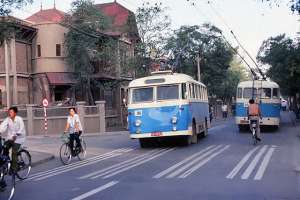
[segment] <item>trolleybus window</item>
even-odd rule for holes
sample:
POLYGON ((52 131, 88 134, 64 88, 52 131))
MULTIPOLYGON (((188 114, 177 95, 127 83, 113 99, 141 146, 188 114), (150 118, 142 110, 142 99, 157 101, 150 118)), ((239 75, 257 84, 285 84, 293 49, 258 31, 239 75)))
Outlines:
POLYGON ((179 89, 178 85, 169 85, 167 86, 158 86, 157 89, 157 100, 166 100, 175 99, 179 99, 179 89))
POLYGON ((242 98, 242 88, 238 88, 237 93, 237 98, 242 98))
POLYGON ((273 88, 273 98, 279 98, 278 92, 279 94, 278 89, 279 88, 273 88))
POLYGON ((243 97, 244 98, 248 99, 252 98, 256 98, 257 94, 257 90, 255 87, 253 92, 253 88, 244 88, 243 97))
POLYGON ((187 97, 187 93, 186 84, 184 83, 182 83, 181 88, 182 88, 181 91, 182 99, 186 99, 187 97))
POLYGON ((145 88, 133 89, 132 94, 132 103, 146 102, 153 101, 153 88, 151 87, 149 88, 145 88))
POLYGON ((259 91, 260 96, 261 94, 261 98, 266 98, 267 99, 271 98, 271 88, 260 88, 259 91))

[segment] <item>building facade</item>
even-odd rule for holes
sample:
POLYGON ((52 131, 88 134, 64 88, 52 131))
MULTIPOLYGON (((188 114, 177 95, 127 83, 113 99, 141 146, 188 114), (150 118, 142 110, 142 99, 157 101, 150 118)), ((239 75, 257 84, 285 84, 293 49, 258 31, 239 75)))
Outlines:
MULTIPOLYGON (((6 106, 17 104, 27 104, 31 103, 40 105, 43 98, 49 99, 51 104, 69 98, 71 99, 82 100, 82 92, 76 90, 78 86, 74 69, 67 64, 64 43, 68 29, 62 23, 66 14, 54 8, 52 9, 41 10, 24 20, 18 20, 21 21, 18 33, 14 38, 4 42, 0 49, 0 104, 6 106), (6 88, 10 88, 7 93, 6 88)), ((112 3, 98 4, 94 5, 112 22, 110 28, 104 33, 109 37, 113 37, 117 42, 117 47, 113 52, 116 56, 113 61, 109 60, 93 64, 95 68, 93 78, 99 82, 98 86, 93 88, 93 95, 94 101, 102 100, 106 100, 106 109, 108 117, 115 117, 119 123, 122 113, 122 100, 124 96, 126 87, 131 78, 126 70, 127 60, 134 56, 134 50, 139 38, 134 13, 116 2, 112 3)))

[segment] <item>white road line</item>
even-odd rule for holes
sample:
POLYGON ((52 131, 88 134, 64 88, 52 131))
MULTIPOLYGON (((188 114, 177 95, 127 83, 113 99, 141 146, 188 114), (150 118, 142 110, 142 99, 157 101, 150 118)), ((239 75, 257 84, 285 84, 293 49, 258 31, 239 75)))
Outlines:
POLYGON ((146 159, 140 162, 136 163, 135 164, 124 168, 114 172, 103 177, 103 179, 106 179, 118 174, 133 168, 137 166, 141 165, 156 158, 161 156, 169 152, 174 150, 176 148, 172 148, 170 149, 169 149, 161 153, 146 159))
POLYGON ((98 193, 115 185, 119 183, 118 181, 112 181, 108 183, 92 190, 79 196, 72 199, 73 200, 82 200, 87 198, 98 193))
POLYGON ((154 176, 152 177, 155 178, 160 178, 171 172, 177 168, 191 160, 207 151, 213 148, 214 147, 216 146, 214 145, 212 145, 192 155, 178 163, 161 172, 154 176))
POLYGON ((134 149, 125 148, 121 148, 123 149, 119 149, 97 156, 81 161, 67 165, 61 166, 56 168, 41 172, 34 174, 27 179, 27 180, 31 179, 48 174, 59 171, 59 170, 63 170, 71 168, 75 166, 77 166, 92 161, 103 158, 104 157, 109 156, 113 154, 120 153, 125 153, 133 150, 134 149))
POLYGON ((227 176, 226 178, 231 179, 233 179, 236 175, 241 169, 249 159, 252 155, 259 147, 256 147, 254 148, 248 152, 236 166, 227 176))
POLYGON ((231 146, 229 145, 227 145, 218 151, 214 153, 200 162, 196 165, 191 168, 179 176, 179 178, 185 178, 201 167, 207 163, 215 157, 217 156, 226 150, 231 146))
POLYGON ((40 176, 42 177, 34 178, 35 181, 45 180, 44 179, 48 178, 64 173, 77 169, 83 167, 91 165, 107 159, 112 158, 123 154, 119 153, 108 156, 104 157, 100 159, 95 160, 81 165, 75 166, 71 168, 63 170, 58 171, 53 173, 49 173, 48 175, 40 176))
POLYGON ((254 180, 261 180, 268 165, 272 156, 273 152, 275 151, 275 147, 272 146, 268 151, 263 159, 263 160, 254 178, 254 180))
POLYGON ((152 154, 153 153, 160 151, 156 149, 138 156, 135 157, 125 161, 111 166, 94 172, 90 173, 80 177, 77 178, 81 180, 84 179, 89 178, 96 175, 112 169, 117 167, 122 166, 128 163, 130 163, 134 161, 145 157, 152 154))
POLYGON ((242 175, 241 178, 242 179, 244 180, 249 178, 249 177, 255 168, 255 167, 259 161, 259 160, 267 149, 268 147, 268 145, 264 145, 260 150, 256 156, 254 158, 248 167, 242 175))
POLYGON ((156 155, 161 153, 169 149, 164 149, 162 150, 161 150, 152 154, 148 155, 144 157, 129 163, 116 167, 112 168, 114 169, 106 170, 102 170, 105 172, 100 173, 95 176, 96 178, 98 177, 102 177, 106 175, 114 172, 120 169, 123 169, 129 166, 131 166, 137 163, 139 163, 145 160, 146 159, 153 157, 156 155))
POLYGON ((221 148, 224 145, 218 145, 218 146, 206 152, 199 157, 183 166, 180 168, 176 170, 167 176, 165 177, 168 178, 173 178, 178 175, 182 172, 186 170, 195 164, 199 161, 203 159, 207 156, 208 156, 214 152, 215 151, 221 148))

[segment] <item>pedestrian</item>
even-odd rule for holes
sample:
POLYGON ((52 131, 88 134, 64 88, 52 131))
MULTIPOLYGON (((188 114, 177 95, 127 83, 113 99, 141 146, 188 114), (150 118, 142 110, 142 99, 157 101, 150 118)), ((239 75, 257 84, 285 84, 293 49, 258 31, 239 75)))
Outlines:
POLYGON ((212 105, 210 105, 209 110, 210 123, 212 123, 213 117, 213 113, 214 109, 212 105))
POLYGON ((228 115, 228 107, 225 103, 224 105, 223 103, 222 108, 223 119, 226 119, 228 115))
POLYGON ((283 99, 281 101, 281 105, 282 111, 286 111, 287 109, 287 101, 283 99))
POLYGON ((72 155, 73 156, 75 156, 76 152, 75 153, 73 149, 74 147, 74 141, 76 141, 76 151, 81 150, 80 134, 81 135, 83 130, 82 128, 82 125, 80 121, 79 115, 77 114, 76 109, 72 107, 72 108, 69 109, 69 114, 66 125, 65 132, 63 133, 69 133, 70 139, 70 147, 72 155))

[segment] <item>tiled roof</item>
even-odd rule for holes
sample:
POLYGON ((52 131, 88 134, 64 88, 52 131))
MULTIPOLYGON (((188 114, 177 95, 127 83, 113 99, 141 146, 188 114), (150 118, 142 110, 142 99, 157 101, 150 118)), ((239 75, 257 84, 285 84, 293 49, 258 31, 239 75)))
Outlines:
POLYGON ((40 10, 40 11, 34 14, 26 19, 27 20, 34 23, 54 22, 57 23, 62 22, 66 13, 65 13, 54 8, 52 9, 40 10))
POLYGON ((127 24, 129 15, 132 13, 132 12, 120 4, 116 2, 111 2, 113 3, 96 4, 95 6, 102 11, 105 16, 112 18, 112 28, 116 29, 121 28, 127 24))

